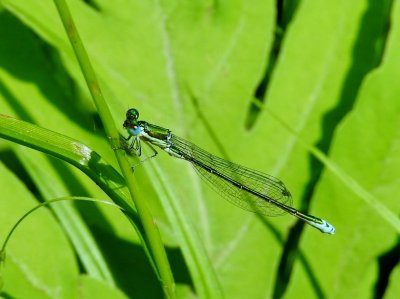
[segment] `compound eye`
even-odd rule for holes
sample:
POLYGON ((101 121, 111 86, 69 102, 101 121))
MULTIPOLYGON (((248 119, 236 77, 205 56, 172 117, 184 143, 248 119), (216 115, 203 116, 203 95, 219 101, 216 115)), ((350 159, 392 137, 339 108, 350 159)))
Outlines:
POLYGON ((126 118, 132 120, 137 120, 139 117, 139 113, 137 109, 133 108, 131 109, 129 109, 126 114, 126 118))

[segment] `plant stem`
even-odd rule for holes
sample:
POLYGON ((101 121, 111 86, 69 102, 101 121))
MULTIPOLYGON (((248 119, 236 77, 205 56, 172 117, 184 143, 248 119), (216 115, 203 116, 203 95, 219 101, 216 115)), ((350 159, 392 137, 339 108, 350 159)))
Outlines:
POLYGON ((128 188, 142 223, 146 235, 145 239, 148 246, 154 262, 158 270, 157 274, 162 283, 164 292, 167 298, 175 298, 174 282, 171 269, 169 264, 164 246, 158 229, 155 220, 148 209, 144 198, 140 196, 134 196, 135 192, 138 188, 130 167, 125 151, 118 150, 119 144, 119 133, 102 93, 88 56, 80 38, 65 0, 53 0, 56 6, 71 44, 81 68, 83 74, 102 121, 104 125, 105 131, 111 143, 123 175, 126 179, 128 188))

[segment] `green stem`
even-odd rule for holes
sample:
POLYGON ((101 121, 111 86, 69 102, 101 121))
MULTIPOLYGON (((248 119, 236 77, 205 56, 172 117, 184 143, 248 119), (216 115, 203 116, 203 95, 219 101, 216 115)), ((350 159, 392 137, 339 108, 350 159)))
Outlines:
MULTIPOLYGON (((86 201, 96 203, 100 203, 118 208, 125 213, 129 213, 119 206, 111 202, 103 200, 84 197, 63 197, 49 200, 45 202, 39 204, 34 207, 21 216, 21 217, 13 226, 7 235, 0 249, 0 263, 5 262, 5 257, 6 247, 13 234, 21 223, 25 219, 31 214, 35 211, 42 207, 47 206, 51 204, 63 201, 86 201)), ((132 218, 132 215, 128 216, 132 218)))
POLYGON ((144 198, 140 196, 135 196, 135 190, 138 190, 136 182, 132 174, 131 168, 125 152, 118 149, 119 145, 119 133, 102 93, 93 69, 88 56, 82 43, 65 0, 53 0, 56 6, 71 44, 81 68, 83 74, 102 121, 104 125, 105 131, 115 150, 115 154, 123 175, 126 179, 127 185, 146 234, 145 238, 159 273, 156 273, 162 281, 164 293, 169 298, 175 298, 174 282, 171 269, 169 264, 164 246, 162 242, 160 234, 154 219, 148 209, 144 198))

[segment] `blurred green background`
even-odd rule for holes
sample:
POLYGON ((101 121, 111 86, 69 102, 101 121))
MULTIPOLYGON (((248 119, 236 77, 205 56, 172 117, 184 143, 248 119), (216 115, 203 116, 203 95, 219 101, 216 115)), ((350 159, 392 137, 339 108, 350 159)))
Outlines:
MULTIPOLYGON (((203 253, 215 273, 218 292, 229 298, 400 298, 400 248, 399 229, 375 203, 380 203, 398 217, 400 210, 400 4, 396 1, 357 0, 353 1, 179 0, 69 0, 69 5, 114 117, 121 132, 126 109, 139 108, 141 119, 169 128, 176 134, 219 156, 281 178, 292 193, 295 207, 327 220, 337 228, 335 236, 325 235, 289 216, 265 218, 242 210, 228 203, 206 185, 189 164, 162 153, 155 159, 135 169, 141 189, 160 228, 177 285, 178 298, 196 298, 196 276, 187 245, 181 245, 186 233, 199 243, 188 243, 203 253), (338 170, 333 173, 313 156, 304 144, 318 148, 338 170), (173 195, 173 203, 165 203, 163 183, 173 195), (150 169, 159 169, 162 180, 150 169)), ((133 229, 120 211, 107 206, 88 203, 58 203, 35 213, 22 223, 7 247, 7 261, 1 275, 4 285, 1 298, 163 298, 163 293, 133 229), (100 267, 90 268, 89 255, 94 256, 100 267), (85 243, 74 239, 80 231, 85 232, 85 243)), ((0 0, 0 112, 75 138, 98 152, 113 166, 117 165, 54 5, 50 0, 0 0)), ((107 195, 81 172, 63 162, 22 146, 0 139, 0 242, 24 212, 44 200, 70 195, 107 199, 107 195)))

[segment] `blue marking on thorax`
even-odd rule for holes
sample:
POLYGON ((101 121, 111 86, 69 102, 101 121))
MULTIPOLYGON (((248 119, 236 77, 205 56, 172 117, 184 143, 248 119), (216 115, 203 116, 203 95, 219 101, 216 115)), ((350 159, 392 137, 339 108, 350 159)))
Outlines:
POLYGON ((139 126, 134 126, 136 127, 130 128, 129 127, 128 132, 131 136, 132 135, 136 136, 141 135, 142 131, 143 133, 143 128, 139 126))

